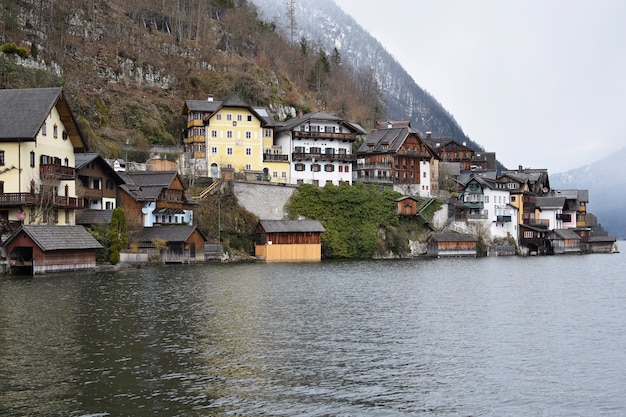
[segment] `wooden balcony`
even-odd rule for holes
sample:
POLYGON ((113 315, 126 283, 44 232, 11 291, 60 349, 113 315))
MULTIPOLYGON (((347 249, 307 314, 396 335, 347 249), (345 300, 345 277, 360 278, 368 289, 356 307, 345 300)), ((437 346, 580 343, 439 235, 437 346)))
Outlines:
POLYGON ((187 128, 200 127, 204 127, 205 125, 205 121, 202 119, 192 119, 187 122, 187 128))
POLYGON ((264 153, 263 156, 263 161, 266 162, 286 162, 290 159, 288 155, 276 154, 272 154, 264 153))
POLYGON ((320 132, 298 131, 293 131, 293 138, 304 139, 325 139, 334 140, 351 141, 355 141, 357 135, 353 133, 340 133, 320 132))
POLYGON ((40 164, 40 178, 44 179, 65 180, 75 180, 75 168, 71 167, 53 164, 40 164))
POLYGON ((84 208, 83 200, 79 198, 71 197, 54 196, 52 200, 48 204, 42 203, 41 198, 38 194, 24 193, 4 193, 0 195, 0 207, 16 207, 25 206, 48 205, 54 208, 69 209, 80 209, 84 208))

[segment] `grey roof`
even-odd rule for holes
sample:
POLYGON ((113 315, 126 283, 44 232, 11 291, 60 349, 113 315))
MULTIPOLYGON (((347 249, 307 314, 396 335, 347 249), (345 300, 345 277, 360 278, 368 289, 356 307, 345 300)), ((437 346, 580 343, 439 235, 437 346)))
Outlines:
POLYGON ((535 203, 536 207, 542 209, 562 209, 565 207, 566 199, 565 197, 537 197, 535 203))
POLYGON ((3 244, 5 246, 18 235, 22 232, 26 233, 42 251, 65 250, 90 249, 97 249, 102 248, 101 244, 82 226, 78 225, 61 226, 53 225, 23 225, 3 244))
MULTIPOLYGON (((119 175, 124 182, 120 187, 127 192, 137 201, 155 201, 163 189, 168 188, 177 177, 178 175, 176 171, 143 171, 141 172, 119 173, 119 175)), ((183 190, 185 202, 189 204, 195 204, 195 202, 187 197, 183 190)))
POLYGON ((547 239, 550 240, 581 240, 580 236, 572 230, 568 229, 554 229, 548 234, 547 239))
POLYGON ((365 134, 366 132, 360 125, 353 123, 327 113, 321 112, 310 112, 300 117, 289 120, 281 126, 276 129, 278 131, 291 131, 297 126, 313 121, 324 122, 333 122, 344 125, 357 134, 365 134))
POLYGON ((69 135, 75 149, 84 149, 85 145, 73 115, 66 100, 61 87, 54 87, 50 88, 8 89, 0 89, 0 141, 34 141, 44 122, 52 109, 57 106, 63 123, 69 135))
POLYGON ((477 242, 477 238, 472 234, 450 233, 434 233, 430 235, 428 240, 439 242, 477 242))
POLYGON ((591 236, 588 238, 588 242, 592 243, 609 242, 616 242, 616 238, 615 236, 601 235, 603 236, 597 235, 595 236, 591 236))
POLYGON ((265 107, 255 106, 250 106, 236 94, 232 94, 219 101, 207 100, 185 100, 185 104, 182 112, 184 115, 188 111, 192 112, 215 113, 219 111, 223 107, 235 107, 246 108, 252 112, 262 123, 262 127, 272 127, 276 125, 276 123, 271 115, 265 107))
MULTIPOLYGON (((139 242, 150 242, 156 239, 162 239, 168 242, 185 242, 194 232, 197 228, 197 226, 187 225, 170 225, 166 226, 145 227, 139 230, 132 240, 139 242)), ((205 241, 206 237, 199 231, 198 231, 205 241)))
POLYGON ((111 223, 112 214, 112 210, 104 210, 87 209, 76 211, 76 223, 82 225, 107 225, 111 223))
POLYGON ((104 172, 112 178, 118 185, 123 183, 124 181, 120 175, 113 168, 107 161, 98 154, 94 153, 75 153, 75 167, 77 171, 79 171, 88 165, 93 162, 97 163, 102 168, 104 172))
POLYGON ((585 203, 589 202, 589 194, 588 190, 578 189, 566 189, 562 190, 552 190, 551 194, 555 196, 564 197, 571 200, 576 200, 579 202, 585 202, 585 203))
POLYGON ((319 221, 315 220, 260 220, 260 226, 268 233, 279 233, 302 232, 317 232, 324 233, 325 229, 319 221))

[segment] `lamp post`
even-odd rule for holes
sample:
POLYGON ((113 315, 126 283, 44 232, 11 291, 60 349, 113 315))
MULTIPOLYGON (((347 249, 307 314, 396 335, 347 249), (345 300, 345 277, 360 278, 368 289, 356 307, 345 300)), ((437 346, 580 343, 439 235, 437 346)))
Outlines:
POLYGON ((128 171, 128 147, 130 143, 129 137, 128 139, 127 137, 125 144, 126 145, 125 150, 125 170, 128 171))

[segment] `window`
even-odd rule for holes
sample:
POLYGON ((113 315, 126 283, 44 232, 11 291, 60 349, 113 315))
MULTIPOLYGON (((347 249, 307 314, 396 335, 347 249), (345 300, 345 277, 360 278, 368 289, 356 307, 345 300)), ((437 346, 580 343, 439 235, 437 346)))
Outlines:
POLYGON ((244 119, 243 118, 241 114, 238 114, 237 117, 237 121, 240 122, 244 119))
POLYGON ((231 163, 227 163, 226 166, 226 168, 231 169, 233 168, 233 165, 231 163))
POLYGON ((248 122, 252 122, 252 115, 247 115, 247 120, 248 122))
POLYGON ((232 121, 232 114, 227 114, 226 116, 226 120, 228 121, 232 121))
POLYGON ((252 137, 252 132, 248 131, 246 131, 245 134, 245 138, 247 139, 251 139, 252 137))
POLYGON ((3 194, 4 192, 4 181, 0 181, 0 194, 3 194))
POLYGON ((62 134, 62 138, 63 140, 67 140, 69 138, 68 134, 66 130, 63 130, 62 134))
POLYGON ((305 169, 305 168, 304 164, 300 163, 296 163, 294 167, 295 167, 295 171, 304 171, 305 169))
POLYGON ((216 146, 212 146, 214 147, 211 147, 211 152, 213 155, 217 155, 218 153, 218 148, 216 146))
POLYGON ((217 130, 211 130, 211 136, 212 138, 216 138, 218 137, 218 133, 217 130))
POLYGON ((107 202, 106 203, 106 208, 107 210, 111 210, 114 209, 113 202, 109 202, 111 201, 107 202))
POLYGON ((265 137, 272 137, 272 130, 270 129, 265 129, 265 137))
POLYGON ((245 154, 248 156, 252 155, 252 149, 250 148, 246 148, 245 150, 245 154))
POLYGON ((251 169, 251 164, 246 164, 245 166, 245 170, 250 171, 251 169))
POLYGON ((515 189, 516 187, 515 183, 508 183, 507 186, 510 189, 515 189))
POLYGON ((232 139, 233 137, 233 131, 229 130, 227 132, 227 138, 232 139))
POLYGON ((32 151, 30 153, 30 167, 35 167, 35 153, 36 152, 32 151))
POLYGON ((42 135, 47 135, 47 126, 46 122, 44 122, 41 129, 42 135))
POLYGON ((334 165, 330 164, 325 164, 324 167, 324 171, 327 172, 333 172, 334 170, 334 165))
POLYGON ((112 190, 114 188, 113 184, 114 184, 112 179, 107 179, 106 182, 106 189, 108 190, 112 190))
POLYGON ((274 178, 278 178, 278 173, 277 171, 273 171, 272 173, 272 177, 274 178))
POLYGON ((70 223, 70 210, 65 210, 65 223, 68 224, 70 223))
POLYGON ((228 147, 227 150, 227 155, 233 155, 233 149, 232 147, 228 147))
POLYGON ((338 168, 338 170, 340 173, 343 172, 343 166, 340 165, 338 168))
POLYGON ((58 209, 54 209, 53 212, 53 223, 56 224, 58 223, 59 214, 58 209))
POLYGON ((533 238, 533 232, 531 231, 524 231, 524 238, 531 239, 529 238, 533 238))
POLYGON ((281 177, 284 179, 288 178, 287 177, 287 173, 286 171, 282 171, 281 173, 281 177))
POLYGON ((344 167, 344 171, 346 172, 350 172, 350 166, 348 165, 344 167))
POLYGON ((311 171, 316 172, 320 172, 321 168, 320 164, 312 164, 311 167, 311 171))
POLYGON ((100 190, 101 188, 101 182, 100 178, 92 178, 91 184, 91 188, 96 190, 100 190))
POLYGON ((58 138, 58 126, 55 124, 53 127, 53 136, 55 139, 58 138))
POLYGON ((511 202, 516 202, 516 196, 511 196, 511 202))
POLYGON ((0 152, 0 166, 4 166, 5 164, 5 153, 2 149, 0 152))
POLYGON ((222 119, 222 115, 218 113, 216 116, 216 120, 219 121, 223 120, 222 119))
POLYGON ((484 202, 488 204, 489 202, 489 196, 485 196, 484 198, 484 202))

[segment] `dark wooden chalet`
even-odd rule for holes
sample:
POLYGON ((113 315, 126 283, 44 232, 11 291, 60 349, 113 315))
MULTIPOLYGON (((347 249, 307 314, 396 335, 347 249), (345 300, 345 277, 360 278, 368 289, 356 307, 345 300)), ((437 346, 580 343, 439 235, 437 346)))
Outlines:
POLYGON ((408 127, 374 130, 365 140, 357 152, 357 177, 359 181, 376 182, 384 182, 396 184, 422 184, 431 188, 431 178, 422 178, 425 173, 421 168, 421 163, 427 163, 431 165, 431 172, 438 172, 439 155, 419 136, 418 132, 408 127))
POLYGON ((542 255, 547 253, 549 244, 546 238, 549 231, 546 226, 525 224, 519 224, 519 246, 527 249, 528 253, 532 255, 542 255))
POLYGON ((315 220, 261 220, 257 226, 255 234, 255 255, 257 259, 269 262, 317 261, 321 261, 321 233, 326 231, 319 221, 315 220))
POLYGON ((472 159, 474 155, 474 151, 467 147, 465 143, 461 144, 450 138, 433 138, 428 133, 425 140, 429 145, 439 156, 442 162, 455 163, 459 165, 461 170, 471 170, 472 159))
POLYGON ((445 257, 449 256, 458 257, 475 257, 477 254, 477 238, 473 235, 469 234, 451 233, 432 233, 427 240, 427 255, 431 257, 445 257))
POLYGON ((97 252, 102 247, 98 241, 88 233, 83 226, 29 225, 23 225, 3 244, 7 255, 9 272, 13 274, 26 274, 30 275, 43 274, 50 272, 75 271, 95 268, 97 252))

